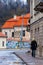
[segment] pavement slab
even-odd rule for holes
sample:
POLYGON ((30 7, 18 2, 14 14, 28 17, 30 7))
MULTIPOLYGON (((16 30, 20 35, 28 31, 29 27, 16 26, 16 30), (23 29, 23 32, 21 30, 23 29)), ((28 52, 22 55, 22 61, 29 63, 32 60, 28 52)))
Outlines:
POLYGON ((43 65, 43 58, 37 57, 33 58, 30 53, 22 53, 18 52, 20 53, 16 52, 17 55, 24 60, 25 63, 26 61, 27 65, 43 65))

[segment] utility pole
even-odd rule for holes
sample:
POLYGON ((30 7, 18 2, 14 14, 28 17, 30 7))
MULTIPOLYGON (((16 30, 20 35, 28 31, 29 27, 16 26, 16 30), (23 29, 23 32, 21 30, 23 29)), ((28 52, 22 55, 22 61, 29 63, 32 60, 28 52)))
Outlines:
POLYGON ((23 30, 24 20, 24 16, 23 14, 21 19, 22 19, 21 31, 20 34, 20 41, 22 44, 23 36, 23 30))
POLYGON ((23 35, 23 26, 24 18, 23 20, 24 16, 23 14, 22 16, 22 20, 21 31, 20 41, 22 41, 23 35))

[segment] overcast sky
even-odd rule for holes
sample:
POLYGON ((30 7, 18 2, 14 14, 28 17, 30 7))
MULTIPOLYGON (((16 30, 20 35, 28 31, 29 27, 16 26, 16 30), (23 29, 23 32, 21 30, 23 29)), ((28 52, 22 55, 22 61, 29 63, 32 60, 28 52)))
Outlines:
POLYGON ((6 20, 13 17, 16 12, 16 15, 19 15, 17 14, 21 15, 18 13, 18 12, 22 11, 21 12, 21 14, 26 13, 25 14, 29 12, 30 12, 30 6, 28 2, 27 4, 27 0, 0 0, 0 27, 3 23, 4 21, 5 23, 5 19, 6 20), (24 10, 24 11, 23 12, 23 10, 24 10), (19 11, 19 10, 20 10, 20 11, 19 11))
POLYGON ((21 0, 21 2, 24 2, 25 5, 27 2, 27 0, 21 0))
MULTIPOLYGON (((0 1, 6 4, 8 4, 10 2, 12 1, 11 0, 1 0, 0 1)), ((27 0, 18 0, 19 1, 20 1, 25 4, 27 4, 27 0)), ((12 0, 13 1, 12 2, 16 2, 17 0, 12 0)))

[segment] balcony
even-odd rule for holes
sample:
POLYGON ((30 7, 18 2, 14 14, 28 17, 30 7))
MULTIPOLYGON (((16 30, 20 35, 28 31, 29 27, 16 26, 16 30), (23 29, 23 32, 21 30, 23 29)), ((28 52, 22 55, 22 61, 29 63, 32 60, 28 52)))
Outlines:
POLYGON ((34 9, 36 10, 34 11, 38 11, 43 12, 43 0, 37 0, 37 2, 34 9))

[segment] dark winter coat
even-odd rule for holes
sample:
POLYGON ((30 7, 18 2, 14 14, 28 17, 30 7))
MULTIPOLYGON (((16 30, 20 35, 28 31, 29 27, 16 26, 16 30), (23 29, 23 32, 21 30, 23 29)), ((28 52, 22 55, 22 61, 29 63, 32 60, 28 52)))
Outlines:
POLYGON ((37 46, 37 43, 34 39, 31 43, 31 48, 32 50, 36 50, 37 46))

